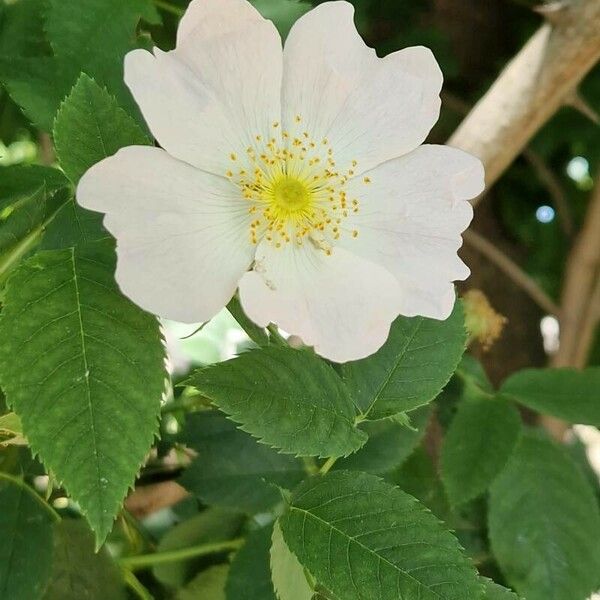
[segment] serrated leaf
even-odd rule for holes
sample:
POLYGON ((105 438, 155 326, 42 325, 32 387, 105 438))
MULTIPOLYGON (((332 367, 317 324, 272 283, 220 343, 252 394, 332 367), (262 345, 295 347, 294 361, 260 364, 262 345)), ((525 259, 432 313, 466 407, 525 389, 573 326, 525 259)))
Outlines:
POLYGON ((244 545, 237 553, 232 562, 225 588, 227 600, 277 600, 271 579, 269 556, 273 526, 268 526, 253 532, 248 536, 244 545))
POLYGON ((218 565, 209 568, 201 572, 182 589, 177 594, 176 600, 226 600, 225 591, 225 586, 229 570, 229 565, 218 565))
MULTIPOLYGON (((178 524, 167 532, 161 540, 157 548, 157 552, 171 552, 202 544, 229 540, 237 534, 243 524, 244 518, 238 513, 218 508, 211 507, 178 524)), ((155 565, 152 569, 154 576, 163 584, 172 588, 177 588, 189 581, 206 562, 206 558, 201 557, 155 565)))
POLYGON ((600 570, 600 511, 590 485, 563 449, 546 440, 529 435, 523 437, 506 467, 491 487, 489 506, 489 533, 494 555, 509 584, 528 600, 585 600, 597 589, 600 570))
POLYGON ((65 519, 54 526, 54 552, 52 570, 49 584, 41 598, 43 600, 73 600, 77 599, 94 600, 124 600, 126 596, 123 578, 118 567, 104 547, 98 553, 94 553, 94 536, 82 520, 65 519))
POLYGON ((344 364, 340 368, 343 379, 350 390, 357 404, 368 418, 374 420, 409 411, 428 403, 436 397, 450 378, 457 366, 465 348, 466 336, 463 313, 461 304, 458 300, 452 314, 446 321, 441 321, 419 317, 399 317, 393 324, 387 341, 379 351, 365 359, 344 364))
POLYGON ((372 422, 364 422, 359 426, 368 434, 368 439, 365 445, 355 453, 336 462, 334 469, 362 471, 382 475, 398 467, 407 458, 422 439, 431 412, 430 407, 426 406, 409 413, 410 423, 416 430, 410 429, 405 425, 390 419, 372 422))
POLYGON ((121 295, 113 279, 115 253, 103 243, 83 248, 40 252, 24 263, 9 280, 0 322, 0 377, 9 404, 22 420, 23 430, 32 448, 80 505, 101 543, 111 528, 113 519, 147 452, 157 431, 160 400, 165 384, 164 351, 157 321, 121 295))
POLYGON ((510 590, 488 579, 484 579, 485 591, 484 600, 519 600, 518 596, 510 590))
POLYGON ((499 392, 513 398, 518 402, 536 411, 575 423, 600 426, 600 367, 589 367, 580 371, 566 368, 556 369, 526 369, 518 372, 508 378, 501 387, 499 392))
POLYGON ((456 538, 416 499, 373 475, 353 472, 333 472, 305 483, 298 488, 291 499, 288 509, 280 519, 283 536, 290 549, 315 578, 335 595, 346 600, 416 598, 423 600, 481 600, 482 588, 474 569, 462 552, 456 538))
POLYGON ((471 396, 462 401, 443 441, 441 456, 441 467, 442 479, 451 503, 457 505, 468 501, 484 493, 506 464, 518 440, 521 430, 521 420, 517 409, 507 402, 499 398, 483 396, 471 396))
POLYGON ((118 104, 114 97, 84 73, 80 77, 70 93, 59 109, 54 126, 54 137, 57 156, 62 167, 68 177, 76 184, 87 169, 104 158, 112 155, 124 146, 149 144, 149 140, 137 124, 118 104))
POLYGON ((278 600, 312 600, 314 592, 306 577, 304 568, 300 563, 297 558, 290 550, 283 537, 279 523, 277 522, 274 527, 272 537, 272 543, 270 551, 270 556, 271 576, 274 589, 278 600))
POLYGON ((237 358, 195 372, 188 382, 211 400, 235 421, 241 424, 241 428, 263 442, 284 452, 304 456, 344 456, 360 448, 367 439, 366 434, 355 427, 354 421, 356 412, 348 392, 333 368, 310 352, 281 347, 271 347, 245 353, 237 358))
POLYGON ((10 478, 0 472, 0 551, 0 599, 37 600, 45 586, 50 575, 52 560, 52 525, 58 518, 31 489, 22 481, 10 478))
POLYGON ((197 452, 198 456, 186 469, 178 482, 208 504, 233 508, 252 514, 265 511, 281 501, 281 495, 271 483, 292 490, 306 475, 302 462, 288 455, 280 454, 264 445, 260 444, 217 411, 207 411, 188 415, 182 441, 197 452))

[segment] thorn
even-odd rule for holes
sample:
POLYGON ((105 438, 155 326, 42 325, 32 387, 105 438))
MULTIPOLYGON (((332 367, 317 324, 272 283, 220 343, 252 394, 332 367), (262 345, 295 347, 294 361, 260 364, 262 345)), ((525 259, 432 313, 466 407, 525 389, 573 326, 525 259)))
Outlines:
POLYGON ((571 0, 554 0, 534 7, 533 10, 544 17, 549 23, 556 26, 562 22, 564 16, 564 12, 571 6, 571 0))
POLYGON ((600 125, 600 116, 596 110, 581 96, 577 90, 576 90, 566 98, 564 104, 573 108, 589 119, 596 125, 600 125))

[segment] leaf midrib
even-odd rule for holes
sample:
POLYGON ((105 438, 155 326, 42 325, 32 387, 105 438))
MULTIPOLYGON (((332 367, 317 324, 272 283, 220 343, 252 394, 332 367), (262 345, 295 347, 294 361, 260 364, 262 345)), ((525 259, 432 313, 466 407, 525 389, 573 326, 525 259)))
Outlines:
POLYGON ((398 573, 415 582, 418 586, 422 587, 433 594, 441 600, 448 600, 448 597, 440 595, 440 594, 399 567, 384 557, 378 554, 373 550, 359 541, 355 538, 347 534, 330 523, 319 517, 309 511, 292 505, 288 508, 290 512, 296 511, 304 515, 304 518, 311 517, 316 521, 324 525, 344 538, 356 544, 378 559, 378 560, 387 564, 398 573))
POLYGON ((102 489, 98 484, 101 474, 101 467, 99 458, 97 441, 96 436, 96 423, 93 404, 91 395, 90 378, 90 370, 89 366, 83 321, 83 317, 81 309, 80 293, 75 256, 75 248, 70 248, 70 252, 73 275, 73 280, 75 295, 76 307, 76 313, 78 318, 82 357, 85 371, 84 374, 87 399, 87 405, 90 421, 96 476, 95 488, 98 495, 100 509, 104 509, 104 499, 102 489))

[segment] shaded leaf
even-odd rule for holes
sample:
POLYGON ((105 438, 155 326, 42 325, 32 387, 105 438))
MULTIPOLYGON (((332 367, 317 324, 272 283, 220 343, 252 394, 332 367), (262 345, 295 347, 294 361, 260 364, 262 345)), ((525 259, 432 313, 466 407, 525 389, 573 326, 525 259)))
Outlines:
POLYGON ((229 565, 218 565, 209 568, 201 572, 195 577, 182 589, 178 592, 176 600, 226 600, 225 591, 225 586, 229 570, 229 565))
POLYGON ((570 422, 600 426, 600 367, 589 367, 580 371, 566 368, 558 369, 526 369, 518 372, 511 376, 502 384, 500 392, 513 398, 520 403, 543 414, 548 414, 570 422))
POLYGON ((336 462, 334 469, 363 471, 378 474, 383 474, 397 468, 412 452, 423 437, 430 413, 430 408, 426 406, 408 414, 411 427, 415 427, 416 431, 392 419, 371 422, 365 421, 359 427, 369 435, 367 443, 355 453, 336 462))
POLYGON ((489 534, 494 554, 508 582, 528 600, 585 600, 598 587, 600 568, 600 512, 592 490, 582 474, 563 449, 554 445, 549 441, 529 435, 522 439, 506 467, 491 487, 489 507, 489 534))
POLYGON ((0 473, 0 557, 0 598, 8 600, 38 600, 50 575, 52 560, 52 526, 58 518, 36 493, 23 482, 0 473))
MULTIPOLYGON (((240 514, 218 508, 209 508, 194 516, 180 523, 168 531, 161 540, 157 548, 157 552, 169 552, 211 542, 217 542, 229 540, 237 534, 244 520, 240 514)), ((176 588, 188 582, 207 561, 203 557, 155 565, 152 569, 154 575, 160 582, 169 587, 176 588)))
POLYGON ((392 325, 388 339, 380 350, 368 358, 341 365, 340 371, 357 404, 369 419, 378 419, 409 411, 428 403, 438 395, 456 368, 465 348, 466 336, 462 306, 458 301, 452 314, 446 321, 441 321, 419 317, 398 317, 392 325))
POLYGON ((360 448, 366 440, 367 435, 354 426, 355 408, 345 387, 333 369, 325 362, 309 352, 281 347, 270 347, 248 352, 232 360, 196 371, 188 381, 235 421, 241 424, 241 428, 266 444, 280 449, 284 452, 304 456, 344 456, 360 448))
POLYGON ((244 545, 237 553, 231 564, 228 578, 226 584, 226 600, 277 600, 271 579, 270 564, 270 550, 273 527, 269 526, 252 532, 248 537, 244 545))
POLYGON ((281 501, 281 495, 271 483, 290 489, 296 486, 306 475, 302 462, 288 455, 280 454, 257 441, 242 431, 222 414, 216 411, 208 411, 188 415, 182 438, 184 443, 199 453, 178 481, 187 489, 209 504, 233 508, 252 513, 266 510, 281 501))
POLYGON ((121 295, 113 279, 114 252, 104 244, 95 244, 85 248, 41 252, 24 263, 9 280, 0 322, 0 377, 9 404, 22 420, 23 430, 33 449, 62 482, 69 493, 81 506, 101 542, 111 528, 113 519, 147 452, 157 431, 161 396, 165 386, 164 350, 157 321, 121 295))
POLYGON ((118 567, 104 547, 98 553, 94 553, 94 536, 82 520, 65 519, 54 526, 54 552, 52 570, 49 585, 41 600, 124 600, 126 597, 123 578, 118 567))
POLYGON ((518 440, 521 430, 521 419, 517 409, 502 399, 484 396, 471 396, 462 401, 443 441, 441 456, 441 467, 442 479, 452 505, 464 503, 484 493, 506 464, 518 440))
POLYGON ((480 600, 482 591, 476 572, 462 552, 457 541, 425 507, 408 494, 372 475, 353 472, 335 472, 307 482, 298 488, 291 499, 289 508, 280 519, 283 536, 290 549, 318 581, 344 600, 416 598, 423 600, 480 600))

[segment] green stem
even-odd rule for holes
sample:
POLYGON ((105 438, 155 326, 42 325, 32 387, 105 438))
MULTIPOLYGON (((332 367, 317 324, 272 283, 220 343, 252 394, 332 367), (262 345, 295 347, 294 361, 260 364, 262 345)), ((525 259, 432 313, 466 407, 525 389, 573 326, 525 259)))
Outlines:
POLYGON ((241 306, 239 299, 237 295, 232 298, 227 306, 229 312, 250 338, 253 341, 259 346, 265 346, 269 344, 269 337, 265 329, 258 326, 246 316, 241 306))
POLYGON ((271 323, 267 328, 269 334, 269 338, 271 342, 275 345, 284 346, 288 346, 287 342, 279 332, 277 327, 271 323))
POLYGON ((141 555, 124 557, 119 560, 119 564, 124 568, 134 571, 138 569, 142 569, 153 565, 172 562, 177 562, 192 558, 236 550, 242 546, 244 542, 244 538, 237 538, 237 539, 220 542, 199 545, 177 550, 141 555))
POLYGON ((324 475, 328 473, 337 461, 337 457, 330 457, 321 467, 319 471, 319 475, 324 475))
POLYGON ((123 568, 123 574, 125 582, 129 588, 133 591, 140 600, 154 600, 154 597, 147 589, 137 578, 132 571, 123 568))
POLYGON ((185 9, 171 4, 164 0, 153 0, 155 5, 159 8, 165 11, 180 17, 184 15, 185 9))

